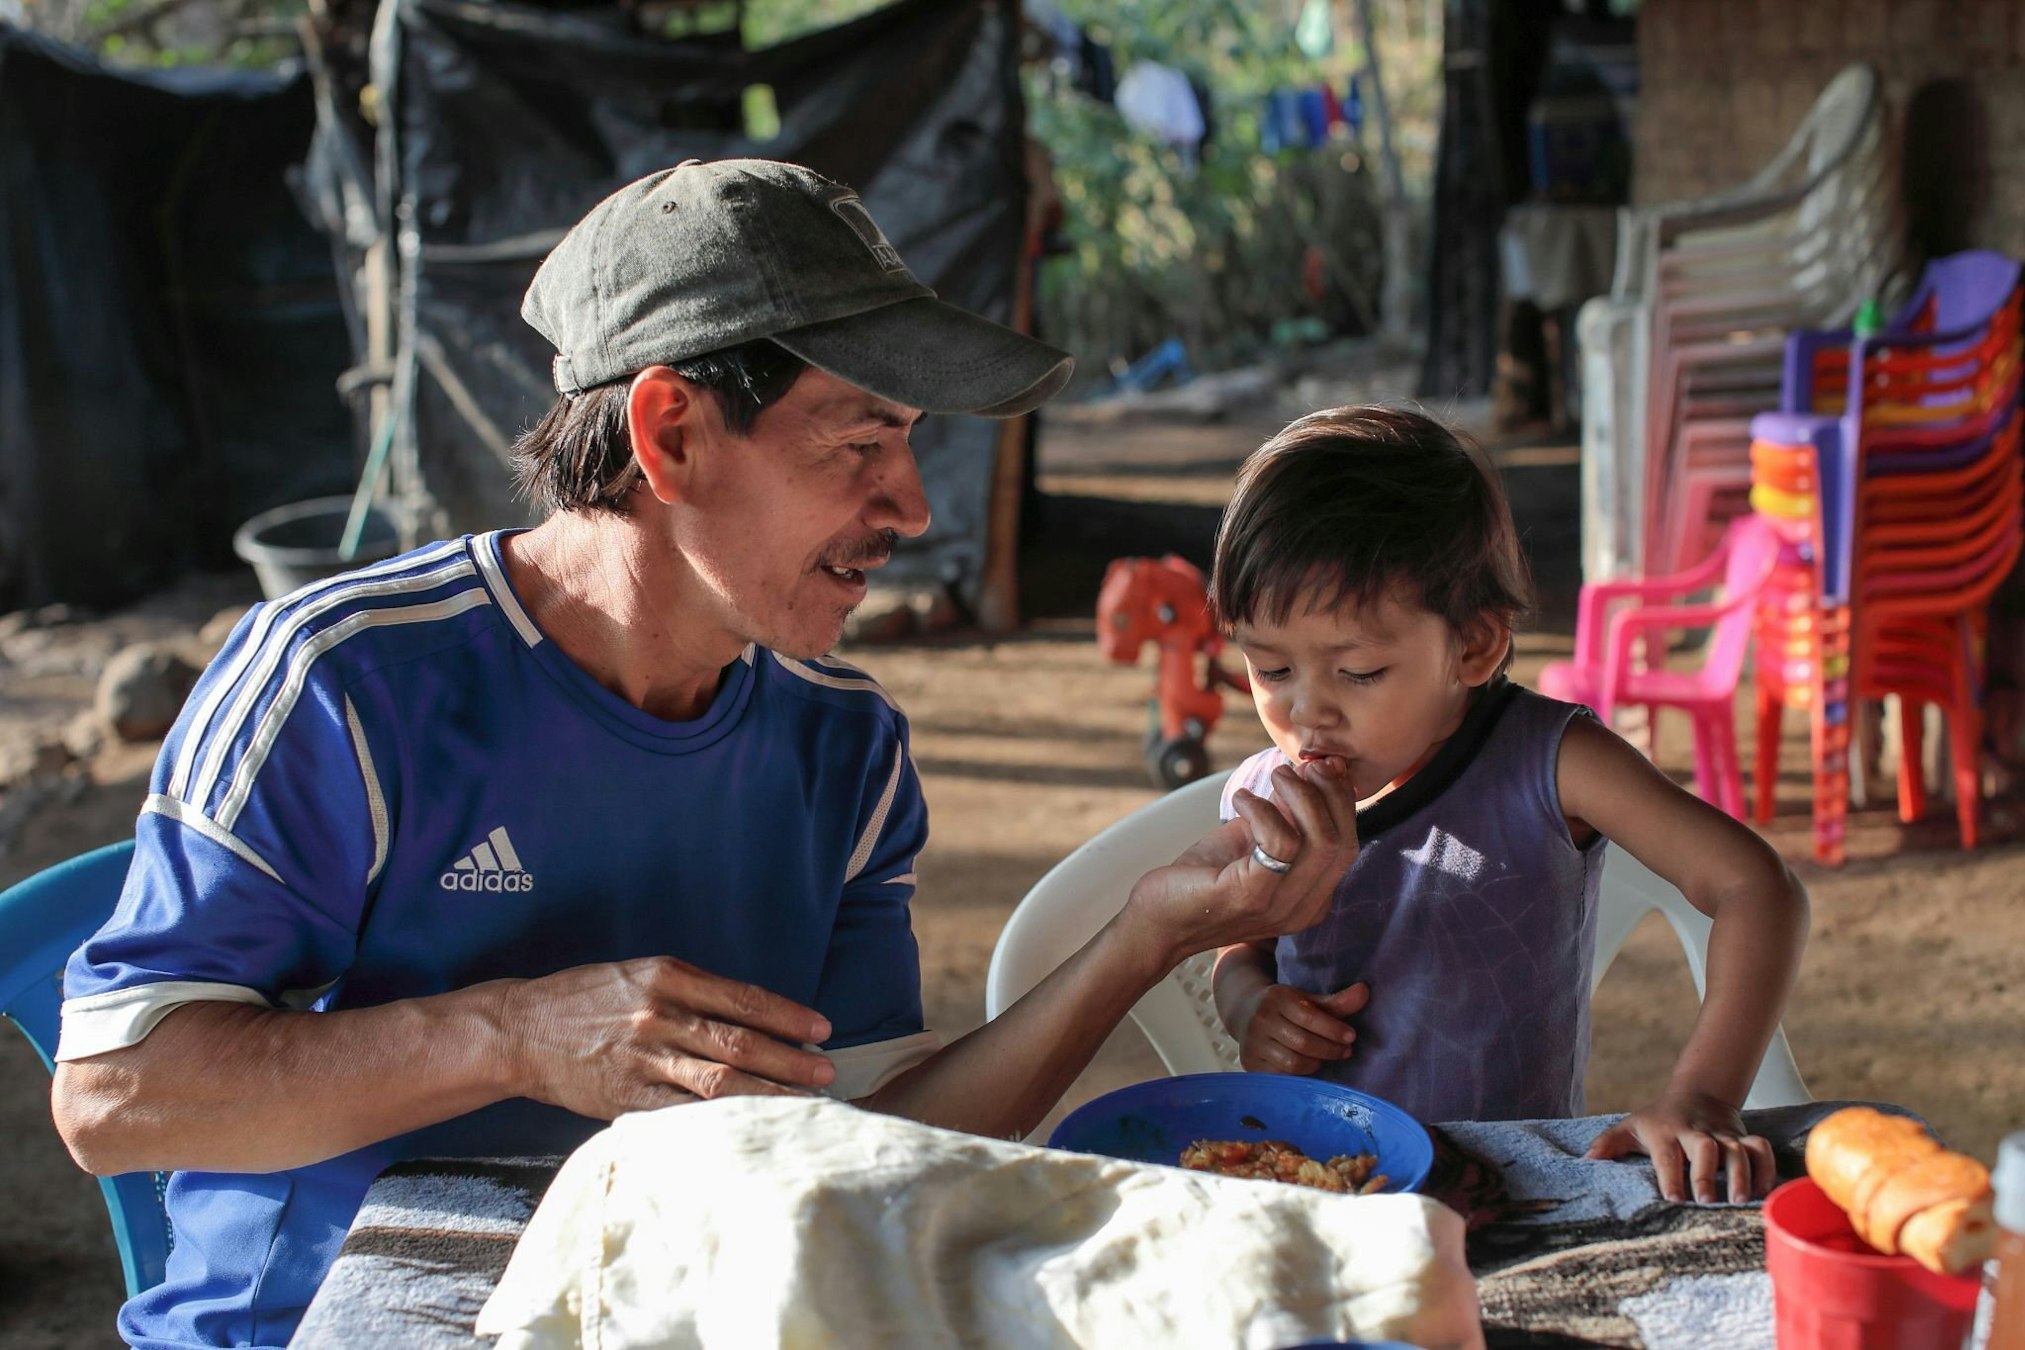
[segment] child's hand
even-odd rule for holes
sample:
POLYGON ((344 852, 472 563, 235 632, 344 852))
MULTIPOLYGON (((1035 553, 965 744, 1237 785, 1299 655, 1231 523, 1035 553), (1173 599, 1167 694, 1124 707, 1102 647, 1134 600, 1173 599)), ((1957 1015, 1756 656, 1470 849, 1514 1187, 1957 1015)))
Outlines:
POLYGON ((1369 1001, 1369 986, 1360 982, 1322 998, 1283 984, 1271 984, 1261 992, 1242 1035, 1240 1061, 1245 1070, 1311 1075, 1326 1063, 1348 1059, 1353 1055, 1356 1032, 1345 1020, 1362 1010, 1369 1001))
POLYGON ((1690 1182, 1695 1200, 1705 1204, 1719 1201, 1717 1172, 1727 1173, 1729 1201, 1739 1203, 1765 1195, 1777 1181, 1776 1162, 1768 1139, 1746 1134, 1738 1109, 1705 1093, 1670 1089, 1653 1102, 1632 1113, 1597 1139, 1585 1156, 1594 1159, 1612 1159, 1639 1152, 1651 1158, 1662 1195, 1675 1202, 1687 1200, 1690 1182))

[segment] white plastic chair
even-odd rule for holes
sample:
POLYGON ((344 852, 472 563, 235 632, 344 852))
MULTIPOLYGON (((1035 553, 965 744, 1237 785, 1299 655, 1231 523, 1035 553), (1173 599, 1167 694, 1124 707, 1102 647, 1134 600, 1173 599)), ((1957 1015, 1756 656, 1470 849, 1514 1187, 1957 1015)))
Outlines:
MULTIPOLYGON (((1134 882, 1149 869, 1167 863, 1217 825, 1219 796, 1227 774, 1215 774, 1171 793, 1111 825, 1056 865, 1033 886, 1007 921, 995 947, 987 975, 986 1015, 995 1018, 1078 950, 1121 908, 1134 882)), ((1141 998, 1130 1014, 1171 1074, 1238 1069, 1238 1050, 1214 1008, 1210 981, 1214 952, 1191 958, 1141 998)), ((1600 895, 1592 991, 1644 914, 1658 909, 1679 938, 1699 996, 1704 991, 1707 937, 1712 924, 1677 891, 1627 853, 1613 847, 1607 857, 1600 895)), ((1810 1102, 1782 1028, 1775 1031, 1745 1105, 1757 1108, 1810 1102)))
POLYGON ((1895 194, 1894 148, 1876 69, 1859 63, 1832 78, 1782 151, 1748 181, 1703 198, 1621 209, 1613 292, 1585 303, 1577 322, 1583 389, 1583 567, 1586 580, 1672 570, 1706 552, 1708 532, 1741 507, 1748 480, 1748 416, 1777 402, 1785 333, 1796 327, 1836 327, 1867 297, 1890 302, 1903 281, 1904 229, 1895 194), (1685 478, 1696 491, 1674 491, 1685 478))

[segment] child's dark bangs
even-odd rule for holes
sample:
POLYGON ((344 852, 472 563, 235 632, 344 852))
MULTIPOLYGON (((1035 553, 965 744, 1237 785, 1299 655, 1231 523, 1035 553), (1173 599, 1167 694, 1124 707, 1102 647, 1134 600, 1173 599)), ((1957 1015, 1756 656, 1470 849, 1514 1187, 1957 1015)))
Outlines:
POLYGON ((1377 559, 1310 555, 1286 557, 1256 570, 1243 591, 1242 611, 1226 615, 1226 626, 1261 622, 1276 628, 1304 615, 1339 612, 1345 609, 1367 610, 1381 603, 1396 583, 1394 574, 1377 566, 1377 559))

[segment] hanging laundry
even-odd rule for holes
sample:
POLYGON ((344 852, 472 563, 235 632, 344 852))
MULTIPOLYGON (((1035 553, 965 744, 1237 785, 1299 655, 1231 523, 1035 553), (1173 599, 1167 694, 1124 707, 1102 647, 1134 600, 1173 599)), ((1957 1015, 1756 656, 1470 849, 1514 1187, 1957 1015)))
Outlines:
POLYGON ((1352 75, 1342 109, 1343 118, 1354 136, 1360 134, 1364 119, 1364 105, 1359 77, 1352 75))
POLYGON ((1319 146, 1327 140, 1329 127, 1324 90, 1318 86, 1299 91, 1299 106, 1305 140, 1301 142, 1308 148, 1319 146))
POLYGON ((1283 149, 1306 148, 1310 146, 1306 120, 1301 107, 1301 91, 1289 89, 1278 89, 1269 93, 1261 119, 1261 148, 1266 153, 1277 153, 1283 149))
POLYGON ((1195 149, 1202 140, 1205 125, 1201 109, 1186 75, 1157 63, 1143 60, 1135 62, 1120 80, 1116 92, 1116 102, 1122 116, 1134 130, 1167 144, 1195 149))
POLYGON ((1296 47, 1311 60, 1320 60, 1334 53, 1335 43, 1330 0, 1307 0, 1295 24, 1294 36, 1296 47))
POLYGON ((1333 88, 1325 83, 1320 90, 1323 102, 1325 126, 1331 131, 1338 125, 1344 122, 1342 105, 1333 88))

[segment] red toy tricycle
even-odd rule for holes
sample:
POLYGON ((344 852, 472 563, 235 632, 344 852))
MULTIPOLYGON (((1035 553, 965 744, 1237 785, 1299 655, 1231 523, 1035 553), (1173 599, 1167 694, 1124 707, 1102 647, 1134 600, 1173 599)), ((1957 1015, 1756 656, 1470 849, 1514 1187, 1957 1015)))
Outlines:
POLYGON ((1247 677, 1224 671, 1217 659, 1224 642, 1210 621, 1202 571, 1177 555, 1160 558, 1121 558, 1110 562, 1100 591, 1096 630, 1101 651, 1114 662, 1133 665, 1146 642, 1158 645, 1159 661, 1144 750, 1147 767, 1155 783, 1170 790, 1205 776, 1210 766, 1204 741, 1223 713, 1222 686, 1249 693, 1247 677))

